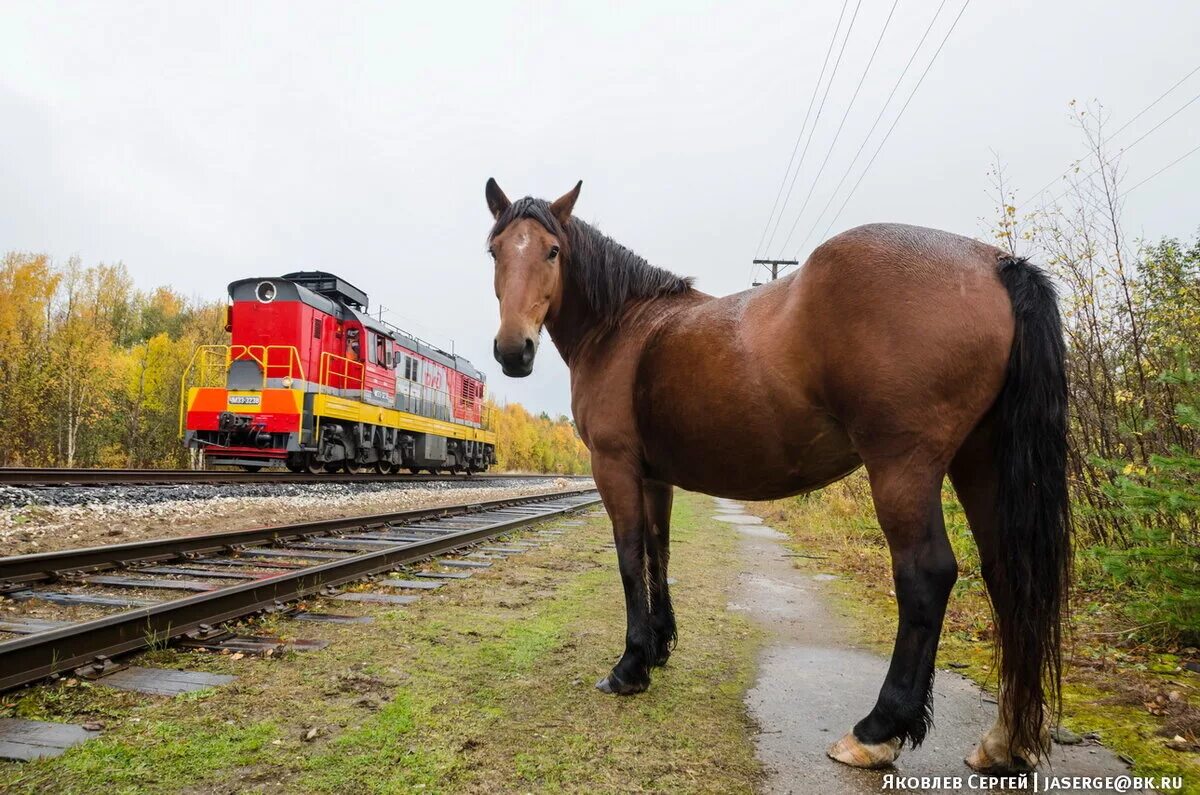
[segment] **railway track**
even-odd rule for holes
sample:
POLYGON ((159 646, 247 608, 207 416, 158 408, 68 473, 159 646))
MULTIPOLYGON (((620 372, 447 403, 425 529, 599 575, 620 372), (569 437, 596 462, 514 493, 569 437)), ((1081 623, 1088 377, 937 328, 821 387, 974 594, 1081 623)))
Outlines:
POLYGON ((385 482, 410 483, 498 479, 531 479, 561 477, 553 474, 502 474, 498 473, 429 475, 358 473, 331 473, 251 472, 227 470, 74 469, 0 468, 0 485, 19 487, 103 486, 122 485, 189 485, 278 484, 364 483, 385 482))
MULTIPOLYGON (((486 552, 456 559, 436 559, 540 521, 565 514, 600 501, 594 489, 579 489, 479 503, 417 510, 0 558, 0 591, 5 607, 17 606, 20 610, 0 613, 0 647, 0 691, 66 672, 105 674, 113 656, 186 637, 187 642, 219 644, 232 636, 217 625, 265 610, 286 609, 289 603, 319 595, 370 602, 360 594, 338 593, 338 587, 425 561, 430 563, 411 576, 425 579, 381 581, 383 587, 413 590, 456 575, 447 570, 490 566, 486 552)), ((408 602, 416 597, 382 593, 375 601, 408 602)), ((522 548, 493 548, 497 554, 522 552, 522 548)))

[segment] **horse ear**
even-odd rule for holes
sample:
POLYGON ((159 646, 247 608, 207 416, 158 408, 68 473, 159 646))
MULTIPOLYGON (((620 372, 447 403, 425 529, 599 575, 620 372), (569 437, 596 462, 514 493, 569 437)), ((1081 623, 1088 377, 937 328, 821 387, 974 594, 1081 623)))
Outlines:
POLYGON ((485 193, 488 207, 494 217, 498 219, 501 214, 511 206, 511 203, 499 186, 494 178, 489 178, 486 184, 485 193))
POLYGON ((565 226, 569 220, 571 216, 573 208, 580 193, 582 183, 581 179, 573 189, 556 200, 550 206, 551 211, 560 224, 565 226))

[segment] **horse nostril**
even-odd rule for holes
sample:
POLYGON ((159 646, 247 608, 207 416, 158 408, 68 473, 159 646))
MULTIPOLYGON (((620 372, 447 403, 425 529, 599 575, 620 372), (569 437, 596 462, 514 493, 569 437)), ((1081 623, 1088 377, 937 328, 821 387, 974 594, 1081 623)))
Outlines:
POLYGON ((533 361, 535 350, 535 344, 532 338, 526 338, 522 354, 523 363, 527 364, 533 361))

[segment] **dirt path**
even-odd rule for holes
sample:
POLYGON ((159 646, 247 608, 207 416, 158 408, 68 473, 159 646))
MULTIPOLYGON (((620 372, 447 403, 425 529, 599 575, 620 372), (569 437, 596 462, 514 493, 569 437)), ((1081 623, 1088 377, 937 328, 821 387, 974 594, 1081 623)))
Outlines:
MULTIPOLYGON (((950 671, 938 670, 934 690, 936 724, 925 744, 917 750, 905 749, 892 771, 862 771, 828 760, 824 751, 871 709, 887 669, 887 660, 855 645, 853 627, 829 608, 822 575, 806 575, 795 568, 781 543, 785 536, 761 524, 761 519, 743 514, 737 502, 717 500, 714 518, 733 523, 740 535, 741 576, 730 608, 747 614, 770 635, 760 656, 757 683, 747 694, 747 706, 761 730, 756 739, 757 753, 769 773, 764 788, 771 793, 879 793, 887 784, 886 775, 962 777, 962 788, 890 788, 897 791, 989 791, 970 784, 972 771, 961 760, 995 718, 996 704, 973 683, 950 671)), ((1059 776, 1128 776, 1128 766, 1101 745, 1055 746, 1050 773, 1059 776)))

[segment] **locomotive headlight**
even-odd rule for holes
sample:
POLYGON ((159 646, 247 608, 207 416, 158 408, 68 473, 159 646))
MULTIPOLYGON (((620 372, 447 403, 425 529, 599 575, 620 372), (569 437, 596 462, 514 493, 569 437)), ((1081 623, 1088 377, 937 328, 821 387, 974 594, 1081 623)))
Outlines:
POLYGON ((270 303, 275 299, 277 291, 275 285, 269 281, 263 281, 258 284, 256 288, 256 297, 262 303, 270 303))
POLYGON ((289 376, 285 376, 282 380, 282 386, 285 388, 291 388, 293 384, 293 379, 289 376))

